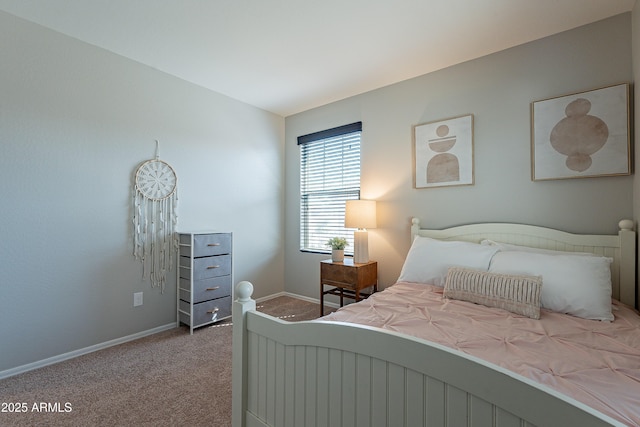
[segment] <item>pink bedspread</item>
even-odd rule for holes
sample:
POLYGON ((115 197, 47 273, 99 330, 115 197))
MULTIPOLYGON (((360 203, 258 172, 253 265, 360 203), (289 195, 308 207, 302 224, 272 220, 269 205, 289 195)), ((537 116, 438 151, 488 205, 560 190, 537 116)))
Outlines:
POLYGON ((486 360, 553 388, 628 425, 640 425, 640 317, 634 310, 614 301, 615 320, 611 322, 587 320, 542 309, 541 320, 534 320, 501 310, 461 301, 442 299, 442 288, 429 285, 400 282, 359 303, 349 305, 321 319, 355 323, 393 330, 445 345, 486 360))

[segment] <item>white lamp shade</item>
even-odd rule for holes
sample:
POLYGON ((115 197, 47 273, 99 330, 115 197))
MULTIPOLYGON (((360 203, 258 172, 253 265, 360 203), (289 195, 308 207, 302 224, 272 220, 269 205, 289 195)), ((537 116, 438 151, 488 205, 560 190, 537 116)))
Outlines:
POLYGON ((345 228, 358 228, 363 229, 376 227, 376 202, 371 200, 347 200, 345 208, 345 228))
POLYGON ((366 228, 376 228, 376 202, 369 200, 347 200, 345 207, 345 228, 357 228, 358 230, 354 232, 354 263, 364 263, 369 262, 368 253, 368 235, 366 228))

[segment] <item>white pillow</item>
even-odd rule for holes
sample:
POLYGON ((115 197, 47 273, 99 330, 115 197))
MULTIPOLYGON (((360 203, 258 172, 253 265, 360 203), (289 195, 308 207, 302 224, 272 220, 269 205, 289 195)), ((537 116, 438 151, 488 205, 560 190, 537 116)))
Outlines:
POLYGON ((553 255, 529 252, 509 251, 500 251, 492 259, 489 271, 497 273, 510 274, 521 274, 541 276, 543 281, 542 285, 541 302, 543 307, 557 312, 569 314, 587 319, 612 321, 614 318, 611 311, 611 273, 610 268, 611 258, 595 256, 553 255))
POLYGON ((444 286, 445 281, 449 267, 458 266, 487 271, 492 257, 499 249, 492 246, 486 246, 475 243, 456 241, 442 241, 417 235, 410 249, 400 274, 399 281, 432 284, 438 286, 444 286))
POLYGON ((552 255, 566 255, 597 256, 596 254, 588 252, 575 252, 555 250, 545 249, 518 245, 499 242, 494 241, 489 239, 485 239, 481 241, 481 245, 492 245, 498 247, 502 251, 513 251, 530 252, 547 254, 552 255))

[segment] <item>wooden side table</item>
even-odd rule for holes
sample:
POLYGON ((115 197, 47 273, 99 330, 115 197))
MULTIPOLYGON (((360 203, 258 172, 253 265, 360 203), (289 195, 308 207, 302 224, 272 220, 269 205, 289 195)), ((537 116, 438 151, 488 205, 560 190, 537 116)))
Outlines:
POLYGON ((334 262, 331 260, 325 260, 321 261, 320 276, 320 291, 321 311, 320 315, 324 316, 324 294, 340 295, 340 306, 343 307, 343 302, 345 297, 354 299, 356 302, 371 295, 372 293, 377 291, 377 261, 370 261, 366 263, 354 263, 352 258, 345 258, 343 262, 334 262), (360 292, 365 288, 374 287, 370 293, 360 292), (333 287, 327 290, 324 290, 325 285, 333 287))

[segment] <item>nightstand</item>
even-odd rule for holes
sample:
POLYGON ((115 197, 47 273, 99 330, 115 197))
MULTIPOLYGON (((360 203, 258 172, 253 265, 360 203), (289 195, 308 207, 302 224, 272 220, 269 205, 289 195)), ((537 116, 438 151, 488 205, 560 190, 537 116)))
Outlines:
POLYGON ((343 307, 343 301, 345 297, 353 299, 357 302, 377 291, 377 261, 370 261, 366 263, 354 263, 352 258, 345 258, 343 262, 334 262, 331 260, 325 260, 321 261, 320 270, 320 291, 321 311, 320 315, 324 316, 324 295, 328 294, 340 296, 340 306, 343 307), (368 287, 374 287, 370 293, 360 292, 368 287), (324 289, 325 285, 333 287, 325 291, 324 289))

